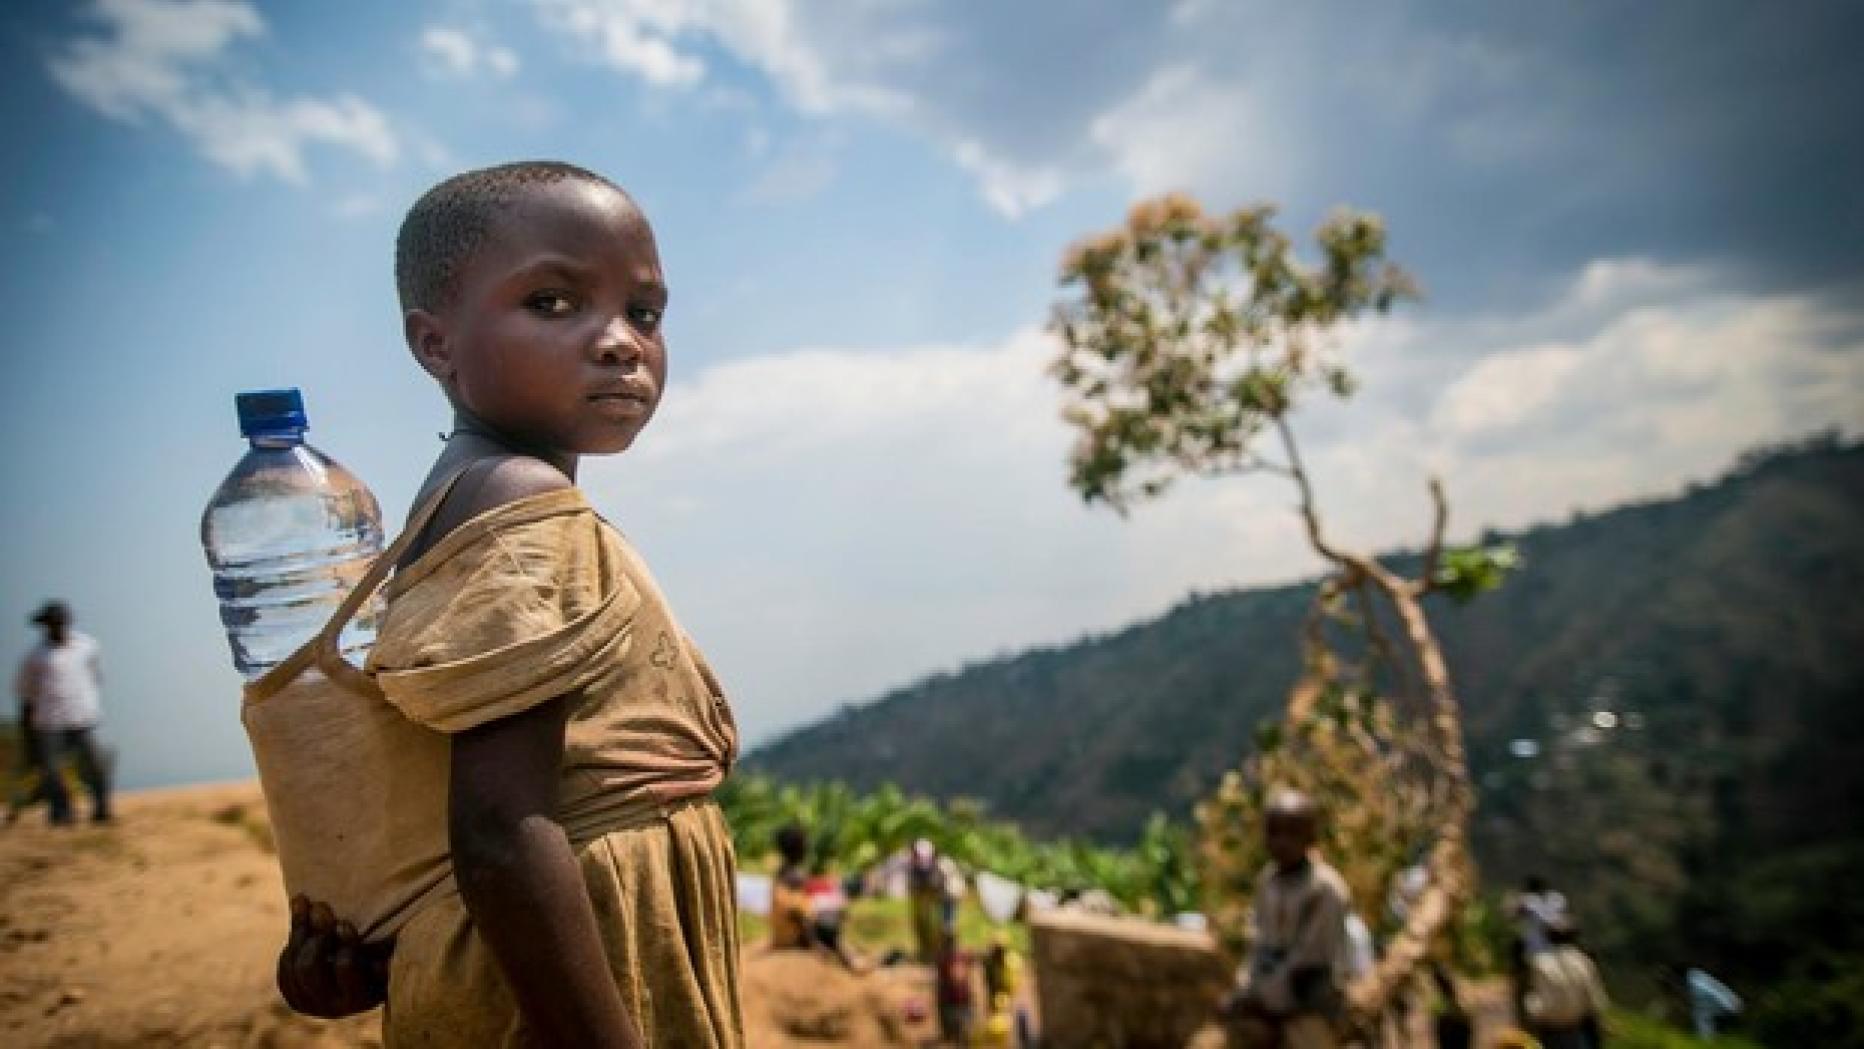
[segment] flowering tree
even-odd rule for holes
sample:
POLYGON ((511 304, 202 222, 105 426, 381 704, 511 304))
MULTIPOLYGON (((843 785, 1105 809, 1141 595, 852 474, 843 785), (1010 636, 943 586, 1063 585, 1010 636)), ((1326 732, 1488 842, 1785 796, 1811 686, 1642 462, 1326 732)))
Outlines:
POLYGON ((1429 483, 1433 519, 1419 575, 1407 578, 1370 555, 1341 546, 1327 533, 1290 419, 1311 395, 1349 397, 1356 386, 1333 337, 1341 325, 1417 295, 1412 280, 1387 258, 1384 224, 1371 214, 1339 210, 1318 229, 1319 261, 1300 262, 1267 205, 1211 216, 1187 196, 1173 195, 1134 206, 1125 224, 1072 248, 1065 257, 1053 327, 1064 344, 1051 369, 1065 390, 1064 416, 1079 433, 1070 462, 1070 484, 1086 499, 1127 513, 1136 503, 1160 496, 1180 477, 1268 473, 1291 482, 1309 545, 1330 565, 1302 640, 1307 673, 1292 691, 1283 723, 1264 730, 1257 754, 1199 810, 1204 882, 1221 941, 1236 949, 1254 880, 1264 860, 1257 831, 1264 787, 1284 784, 1311 790, 1328 809, 1328 844, 1365 915, 1382 916, 1391 875, 1421 855, 1429 878, 1372 972, 1351 989, 1348 1000, 1362 1021, 1384 1010, 1470 889, 1465 833, 1471 802, 1458 705, 1422 600, 1438 590, 1463 600, 1497 583, 1513 556, 1511 550, 1443 550, 1447 508, 1441 484, 1429 483), (1401 711, 1386 693, 1403 693, 1410 682, 1414 709, 1401 711))

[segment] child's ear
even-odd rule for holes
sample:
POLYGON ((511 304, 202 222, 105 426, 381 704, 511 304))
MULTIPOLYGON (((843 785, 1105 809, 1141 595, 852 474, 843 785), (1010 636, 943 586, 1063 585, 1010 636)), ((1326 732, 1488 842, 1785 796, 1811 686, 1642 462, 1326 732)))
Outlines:
POLYGON ((418 308, 407 311, 404 317, 404 336, 410 350, 424 370, 443 385, 453 378, 454 366, 444 326, 440 319, 428 311, 418 308))

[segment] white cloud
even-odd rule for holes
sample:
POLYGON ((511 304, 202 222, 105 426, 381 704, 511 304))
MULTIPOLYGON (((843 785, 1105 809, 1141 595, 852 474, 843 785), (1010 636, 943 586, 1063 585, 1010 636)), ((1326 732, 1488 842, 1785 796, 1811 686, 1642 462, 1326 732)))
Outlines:
POLYGON ((1367 375, 1367 392, 1354 402, 1314 413, 1325 444, 1319 468, 1345 487, 1341 516, 1357 536, 1389 543, 1389 508, 1421 504, 1418 480, 1429 471, 1445 475, 1465 535, 1480 525, 1516 526, 1673 489, 1686 479, 1705 479, 1757 444, 1831 427, 1864 433, 1864 318, 1856 292, 1820 294, 1738 292, 1715 270, 1632 260, 1599 260, 1581 269, 1555 299, 1527 315, 1399 323, 1359 333, 1349 349, 1367 375))
POLYGON ((520 67, 520 63, 514 51, 502 47, 492 46, 485 51, 485 61, 488 71, 502 78, 508 78, 516 74, 520 67))
POLYGON ((742 62, 766 75, 791 105, 811 115, 843 112, 898 114, 911 104, 904 94, 883 84, 883 75, 891 65, 923 61, 936 46, 936 33, 900 17, 914 5, 880 1, 838 5, 831 14, 784 0, 531 0, 545 26, 576 39, 598 59, 653 86, 683 88, 699 84, 710 72, 695 46, 703 41, 722 48, 742 62))
POLYGON ((417 42, 424 67, 430 76, 443 79, 473 77, 481 71, 499 79, 508 79, 519 71, 520 62, 515 52, 499 45, 481 42, 469 31, 459 28, 435 25, 424 28, 417 42))
POLYGON ((302 96, 280 99, 261 87, 233 82, 222 67, 225 54, 239 39, 260 37, 266 30, 257 10, 243 0, 96 0, 85 12, 100 29, 70 40, 50 57, 49 69, 53 79, 76 99, 105 116, 135 124, 154 117, 184 135, 205 158, 246 178, 263 172, 298 185, 310 181, 303 155, 308 144, 322 144, 352 152, 385 167, 395 163, 400 147, 386 117, 368 101, 349 93, 327 98, 302 96))
POLYGON ((1593 450, 1622 440, 1627 451, 1661 455, 1671 451, 1725 458, 1739 447, 1816 422, 1855 424, 1864 408, 1864 340, 1833 329, 1828 309, 1817 299, 1801 295, 1750 295, 1702 287, 1666 304, 1631 307, 1585 337, 1557 344, 1505 349, 1485 357, 1445 390, 1432 415, 1433 425, 1449 439, 1480 449, 1556 443, 1593 450))
MULTIPOLYGON (((755 738, 964 660, 1116 626, 1161 610, 1190 590, 1298 578, 1317 568, 1290 510, 1294 495, 1273 478, 1187 483, 1126 519, 1083 506, 1064 484, 1070 435, 1058 416, 1058 391, 1043 370, 1054 349, 1047 335, 1030 330, 994 346, 802 350, 719 365, 676 385, 640 447, 614 463, 590 463, 586 484, 650 558, 685 621, 737 693, 747 735, 755 738)), ((1678 487, 1685 479, 1709 475, 1752 444, 1834 424, 1864 432, 1864 318, 1842 299, 1729 293, 1712 273, 1626 260, 1590 266, 1537 312, 1464 321, 1414 317, 1365 325, 1344 339, 1368 386, 1354 402, 1304 411, 1299 425, 1329 518, 1340 540, 1375 549, 1419 541, 1429 515, 1423 484, 1429 471, 1445 474, 1460 536, 1486 525, 1515 526, 1678 487), (1609 309, 1597 312, 1602 272, 1620 275, 1609 309)))
POLYGON ((1523 348, 1479 359, 1466 375, 1454 383, 1438 404, 1434 420, 1448 433, 1477 437, 1504 431, 1556 403, 1559 387, 1586 364, 1584 353, 1573 346, 1555 345, 1523 348))
POLYGON ((330 213, 339 218, 349 219, 366 217, 380 212, 383 206, 383 201, 379 196, 368 193, 353 193, 335 200, 330 206, 330 213))
POLYGON ((1289 184, 1293 159, 1290 146, 1277 135, 1247 88, 1240 84, 1213 81, 1193 65, 1165 67, 1129 97, 1093 120, 1087 135, 1138 195, 1186 189, 1233 198, 1238 186, 1247 186, 1252 196, 1280 196, 1289 184))
POLYGON ((546 25, 584 41, 603 62, 659 87, 685 87, 698 83, 705 75, 705 65, 699 58, 679 52, 670 39, 689 19, 677 9, 686 6, 627 2, 604 3, 587 0, 535 0, 546 25))
POLYGON ((1062 172, 1052 167, 1027 168, 1012 164, 990 153, 977 141, 960 141, 953 152, 958 165, 978 178, 986 203, 1005 217, 1014 219, 1057 198, 1066 186, 1062 172))
MULTIPOLYGON (((757 176, 736 198, 741 203, 760 205, 778 205, 795 203, 813 198, 833 184, 840 168, 831 143, 819 142, 792 143, 771 157, 757 176)), ((770 150, 767 136, 761 140, 754 136, 747 143, 747 149, 755 156, 765 156, 770 150)))

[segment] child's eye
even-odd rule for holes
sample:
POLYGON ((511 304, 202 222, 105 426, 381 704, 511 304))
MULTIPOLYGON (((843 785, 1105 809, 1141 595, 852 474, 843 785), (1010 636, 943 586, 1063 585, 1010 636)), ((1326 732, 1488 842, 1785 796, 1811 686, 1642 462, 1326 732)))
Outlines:
POLYGON ((631 319, 638 325, 645 329, 651 330, 658 327, 662 319, 664 311, 653 307, 634 307, 629 310, 631 319))
POLYGON ((575 303, 568 295, 558 292, 539 292, 531 295, 525 301, 526 308, 533 312, 545 316, 565 316, 575 311, 575 303))

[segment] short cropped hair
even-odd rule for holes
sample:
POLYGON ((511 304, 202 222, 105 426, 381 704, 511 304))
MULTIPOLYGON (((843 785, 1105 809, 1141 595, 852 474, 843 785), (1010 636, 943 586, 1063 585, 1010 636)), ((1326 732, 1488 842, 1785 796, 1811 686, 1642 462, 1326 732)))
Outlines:
POLYGON ((413 204, 401 224, 396 240, 395 277, 402 310, 433 310, 447 304, 457 290, 459 278, 473 254, 485 244, 500 215, 525 189, 574 179, 605 187, 627 196, 626 191, 607 178, 575 165, 557 161, 523 161, 463 172, 434 185, 413 204))

